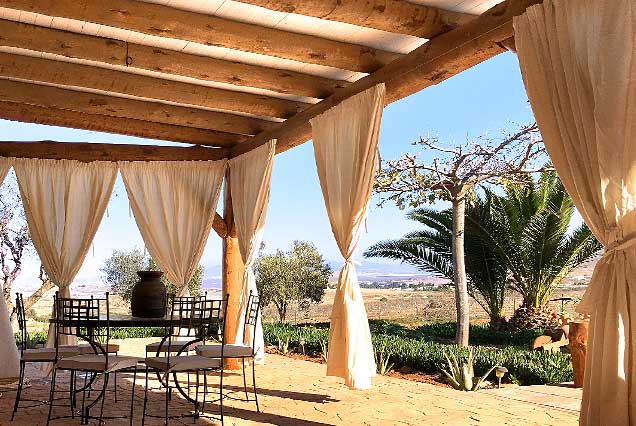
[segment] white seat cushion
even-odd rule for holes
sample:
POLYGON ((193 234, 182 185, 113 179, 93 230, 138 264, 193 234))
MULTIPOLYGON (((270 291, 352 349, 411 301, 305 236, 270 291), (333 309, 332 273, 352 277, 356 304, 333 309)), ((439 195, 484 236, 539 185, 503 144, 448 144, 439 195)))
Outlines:
POLYGON ((221 364, 221 360, 195 355, 190 355, 186 356, 160 357, 147 357, 145 361, 147 366, 158 370, 169 372, 190 371, 219 368, 221 364))
MULTIPOLYGON (((172 340, 169 346, 168 340, 164 341, 162 346, 160 341, 151 343, 146 346, 146 353, 157 353, 158 349, 161 352, 171 352, 176 353, 180 351, 186 343, 193 339, 189 339, 185 340, 172 340)), ((193 349, 191 348, 197 344, 189 346, 189 348, 183 352, 186 352, 193 349)))
MULTIPOLYGON (((47 362, 54 361, 55 359, 56 352, 55 348, 40 348, 36 349, 28 349, 24 351, 22 359, 27 362, 47 362)), ((74 346, 63 346, 59 348, 58 357, 61 358, 71 357, 79 355, 79 351, 78 347, 74 346)))
POLYGON ((108 365, 106 365, 106 356, 97 354, 85 354, 59 360, 56 367, 60 369, 67 369, 102 372, 111 372, 129 368, 135 367, 142 358, 128 356, 110 355, 108 357, 108 365))
POLYGON ((231 358, 252 357, 253 355, 252 348, 244 345, 229 344, 225 344, 222 351, 221 344, 214 344, 212 345, 200 345, 195 348, 198 355, 211 358, 219 358, 222 356, 225 358, 231 358))
MULTIPOLYGON (((93 348, 90 344, 82 344, 78 345, 80 352, 80 354, 95 354, 95 352, 93 348)), ((102 345, 106 351, 110 354, 116 353, 119 352, 120 346, 116 344, 109 343, 108 345, 102 345)), ((99 354, 101 353, 99 348, 97 348, 99 354)))

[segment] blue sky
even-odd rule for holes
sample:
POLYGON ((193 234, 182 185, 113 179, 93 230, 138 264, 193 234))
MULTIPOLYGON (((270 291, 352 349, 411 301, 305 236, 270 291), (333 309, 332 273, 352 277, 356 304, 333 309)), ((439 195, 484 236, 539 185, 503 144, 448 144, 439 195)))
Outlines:
MULTIPOLYGON (((506 52, 436 86, 431 87, 387 107, 384 111, 380 137, 380 150, 383 159, 396 158, 414 148, 409 144, 423 134, 436 134, 442 143, 450 145, 483 134, 497 135, 519 123, 532 121, 532 114, 523 85, 516 56, 506 52)), ((269 250, 288 248, 293 240, 308 240, 314 242, 327 259, 338 261, 340 256, 331 232, 318 182, 311 142, 276 156, 273 172, 270 203, 264 238, 269 250)), ((77 283, 88 283, 99 279, 99 268, 114 249, 126 250, 135 247, 143 248, 143 243, 128 207, 128 202, 122 182, 118 179, 108 210, 94 241, 94 245, 76 279, 77 283)), ((160 142, 94 132, 12 122, 0 120, 0 135, 3 140, 45 140, 165 144, 160 142)), ((355 258, 359 260, 364 249, 378 240, 398 237, 414 228, 404 217, 404 212, 388 204, 379 209, 376 196, 372 201, 366 229, 355 258)), ((221 263, 221 241, 212 231, 202 259, 203 266, 209 268, 221 263)), ((31 254, 17 283, 16 288, 32 288, 37 281, 37 260, 31 254)))

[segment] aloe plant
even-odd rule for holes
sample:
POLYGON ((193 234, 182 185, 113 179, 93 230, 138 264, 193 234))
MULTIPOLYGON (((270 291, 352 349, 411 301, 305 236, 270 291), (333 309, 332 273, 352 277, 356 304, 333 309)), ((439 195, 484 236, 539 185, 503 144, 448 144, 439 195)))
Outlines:
POLYGON ((391 371, 392 371, 394 364, 390 362, 390 354, 385 345, 382 344, 374 346, 374 354, 376 365, 376 370, 378 374, 383 375, 391 371))
POLYGON ((289 351, 290 336, 285 339, 282 339, 278 336, 278 351, 283 354, 287 354, 289 351))
POLYGON ((485 380, 488 376, 496 367, 496 365, 491 367, 483 376, 476 378, 474 372, 474 358, 473 349, 469 347, 468 357, 467 361, 459 364, 457 358, 454 353, 450 352, 450 358, 446 352, 444 355, 449 367, 448 370, 442 369, 442 371, 454 389, 465 391, 477 391, 482 387, 485 380))
POLYGON ((328 340, 322 339, 320 341, 321 352, 320 354, 323 362, 325 363, 327 362, 328 354, 328 340))

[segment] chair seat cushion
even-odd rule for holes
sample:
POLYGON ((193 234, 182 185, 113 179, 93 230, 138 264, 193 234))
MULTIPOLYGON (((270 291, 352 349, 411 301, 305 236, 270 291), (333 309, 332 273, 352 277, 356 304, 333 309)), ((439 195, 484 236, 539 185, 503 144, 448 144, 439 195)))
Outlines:
MULTIPOLYGON (((95 354, 95 352, 93 348, 90 344, 82 344, 78 345, 80 352, 80 354, 84 355, 85 354, 95 354)), ((110 343, 107 345, 102 345, 104 348, 109 354, 113 354, 119 352, 120 348, 121 347, 117 344, 110 343)), ((97 350, 99 351, 99 347, 97 350)))
POLYGON ((222 362, 218 359, 214 359, 196 355, 189 355, 187 356, 159 357, 147 357, 145 362, 148 367, 167 372, 193 371, 198 370, 219 368, 222 362))
POLYGON ((76 370, 102 372, 112 372, 135 367, 140 360, 141 359, 137 357, 114 355, 109 355, 107 358, 105 355, 95 354, 85 354, 62 359, 58 361, 56 367, 60 369, 76 370), (106 361, 108 361, 108 365, 106 365, 106 361))
MULTIPOLYGON (((193 339, 188 339, 186 340, 172 340, 169 345, 168 340, 165 340, 161 346, 161 341, 151 343, 146 346, 146 353, 157 353, 157 351, 165 353, 166 352, 176 353, 180 351, 186 343, 193 339)), ((184 352, 194 349, 193 348, 196 344, 192 344, 184 352)))
POLYGON ((221 344, 214 344, 212 345, 201 345, 196 347, 196 353, 202 356, 212 358, 219 358, 222 356, 225 358, 231 358, 252 357, 253 353, 251 347, 243 345, 229 344, 225 344, 222 351, 221 344))
MULTIPOLYGON (((23 352, 22 359, 27 362, 48 362, 55 361, 56 352, 55 348, 39 348, 37 349, 28 349, 23 352)), ((75 346, 64 346, 59 348, 58 355, 59 358, 73 357, 79 355, 79 349, 75 346)))

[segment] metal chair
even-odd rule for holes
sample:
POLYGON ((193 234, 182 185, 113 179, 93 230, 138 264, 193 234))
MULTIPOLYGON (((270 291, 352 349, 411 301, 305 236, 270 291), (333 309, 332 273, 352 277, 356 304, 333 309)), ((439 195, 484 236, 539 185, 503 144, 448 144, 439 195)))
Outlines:
POLYGON ((245 317, 243 329, 243 342, 251 340, 252 344, 250 345, 236 343, 234 344, 224 344, 200 345, 195 348, 196 353, 203 356, 215 359, 220 359, 222 364, 225 359, 240 359, 243 370, 243 378, 246 401, 256 401, 257 412, 260 412, 255 377, 255 364, 254 360, 259 348, 255 348, 256 330, 261 307, 259 296, 250 292, 245 317), (254 399, 250 400, 247 388, 245 361, 251 359, 252 369, 253 387, 254 399), (252 327, 252 339, 248 340, 250 333, 248 327, 252 327))
POLYGON ((11 420, 13 420, 21 401, 34 403, 38 404, 30 405, 29 408, 48 402, 44 401, 31 399, 21 399, 25 377, 25 369, 26 363, 56 363, 61 358, 79 355, 79 348, 76 346, 66 346, 60 347, 56 344, 54 348, 49 348, 27 349, 29 341, 23 297, 22 293, 17 293, 16 298, 15 311, 19 328, 18 337, 18 344, 20 351, 20 366, 18 386, 13 410, 11 420))
POLYGON ((52 372, 49 411, 47 419, 47 426, 51 420, 70 417, 75 418, 76 373, 80 372, 84 373, 84 385, 82 389, 82 402, 81 413, 82 423, 87 424, 90 418, 96 418, 102 424, 105 395, 110 375, 115 372, 128 370, 134 373, 132 389, 130 412, 130 424, 133 424, 134 393, 137 365, 141 358, 134 357, 114 355, 107 351, 110 339, 110 315, 109 296, 107 292, 104 299, 92 298, 81 299, 67 298, 59 298, 56 292, 54 305, 56 310, 56 345, 61 336, 68 335, 76 336, 86 341, 93 349, 93 354, 83 354, 61 359, 56 363, 52 372), (69 371, 71 375, 69 394, 71 398, 70 404, 71 415, 52 418, 54 396, 56 391, 56 379, 59 371, 69 371), (99 373, 103 376, 103 386, 97 398, 86 406, 86 392, 91 389, 93 381, 99 373), (90 417, 90 409, 101 401, 99 417, 90 417), (92 383, 87 383, 89 375, 92 383))
MULTIPOLYGON (((224 299, 212 300, 200 298, 175 299, 172 305, 168 332, 162 342, 172 349, 165 352, 165 356, 146 357, 144 405, 143 409, 142 426, 144 425, 146 416, 157 417, 163 416, 147 414, 148 386, 148 378, 151 371, 163 376, 162 386, 165 390, 165 409, 163 417, 166 426, 171 418, 183 417, 183 415, 168 417, 168 403, 172 389, 169 375, 173 375, 174 385, 181 390, 176 373, 196 373, 195 398, 190 398, 189 394, 184 394, 194 405, 195 410, 193 415, 195 419, 204 415, 207 392, 207 372, 214 370, 221 370, 221 382, 218 393, 222 396, 222 363, 216 360, 197 355, 188 355, 188 348, 199 343, 204 343, 213 337, 222 336, 224 331, 224 320, 227 307, 228 295, 224 299), (203 371, 203 401, 199 402, 199 394, 200 384, 199 375, 203 371), (175 346, 178 339, 181 346, 174 355, 175 346), (184 337, 191 339, 183 341, 184 337)), ((220 396, 220 420, 223 425, 223 412, 222 399, 220 396)))

